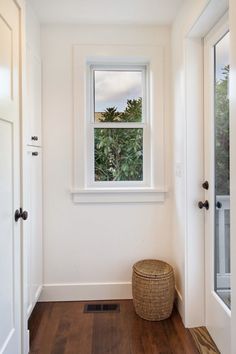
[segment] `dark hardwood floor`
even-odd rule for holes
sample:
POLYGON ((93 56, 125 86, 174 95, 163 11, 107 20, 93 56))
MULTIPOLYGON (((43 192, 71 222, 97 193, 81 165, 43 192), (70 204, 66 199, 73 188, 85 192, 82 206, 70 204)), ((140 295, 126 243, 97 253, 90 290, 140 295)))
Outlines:
POLYGON ((30 340, 31 344, 30 354, 140 354, 185 354, 197 354, 198 352, 190 333, 183 325, 177 310, 174 309, 171 317, 166 320, 158 322, 152 322, 143 320, 136 315, 134 311, 132 300, 123 300, 121 301, 112 301, 120 304, 120 312, 110 313, 83 313, 84 306, 85 302, 68 302, 38 303, 35 308, 29 320, 30 340))

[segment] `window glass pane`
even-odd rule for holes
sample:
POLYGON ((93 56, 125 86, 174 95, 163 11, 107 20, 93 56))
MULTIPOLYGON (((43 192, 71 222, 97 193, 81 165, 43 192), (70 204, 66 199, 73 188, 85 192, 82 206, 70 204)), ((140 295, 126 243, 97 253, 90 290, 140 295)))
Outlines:
POLYGON ((143 181, 143 128, 94 128, 95 164, 95 181, 143 181))
POLYGON ((141 122, 142 120, 143 82, 143 75, 142 71, 136 71, 94 70, 94 116, 95 122, 141 122))
POLYGON ((230 178, 229 160, 230 158, 229 149, 229 101, 228 94, 229 72, 229 32, 215 45, 215 289, 217 293, 229 308, 231 301, 231 294, 230 279, 231 275, 230 264, 230 178))

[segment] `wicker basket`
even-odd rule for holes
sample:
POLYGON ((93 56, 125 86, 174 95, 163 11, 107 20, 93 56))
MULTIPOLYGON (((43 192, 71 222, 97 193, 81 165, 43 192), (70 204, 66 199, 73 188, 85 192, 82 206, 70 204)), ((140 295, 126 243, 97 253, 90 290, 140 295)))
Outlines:
POLYGON ((142 260, 134 264, 133 269, 132 284, 133 300, 136 313, 142 318, 151 321, 159 321, 168 318, 171 314, 173 307, 175 286, 174 285, 174 275, 173 268, 168 264, 162 261, 149 259, 151 260, 142 260))

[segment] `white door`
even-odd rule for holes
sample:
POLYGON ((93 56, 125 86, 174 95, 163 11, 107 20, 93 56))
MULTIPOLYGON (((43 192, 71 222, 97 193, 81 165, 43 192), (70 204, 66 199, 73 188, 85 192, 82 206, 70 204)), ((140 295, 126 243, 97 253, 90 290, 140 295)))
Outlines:
POLYGON ((229 181, 230 177, 229 162, 229 112, 228 79, 230 74, 229 69, 229 39, 230 35, 228 31, 227 16, 225 16, 211 31, 204 40, 204 131, 205 169, 205 178, 207 182, 202 186, 205 190, 205 203, 199 204, 199 207, 205 208, 205 257, 206 271, 205 275, 206 303, 206 326, 222 354, 230 354, 230 322, 231 316, 230 306, 231 301, 230 278, 230 200, 229 181), (210 204, 208 209, 207 201, 210 204))
POLYGON ((21 261, 20 257, 21 243, 20 223, 15 222, 14 217, 14 212, 20 205, 20 109, 20 93, 19 89, 20 83, 20 10, 14 0, 1 0, 0 3, 0 353, 9 354, 17 354, 21 352, 21 319, 20 315, 21 305, 20 280, 21 282, 21 261))

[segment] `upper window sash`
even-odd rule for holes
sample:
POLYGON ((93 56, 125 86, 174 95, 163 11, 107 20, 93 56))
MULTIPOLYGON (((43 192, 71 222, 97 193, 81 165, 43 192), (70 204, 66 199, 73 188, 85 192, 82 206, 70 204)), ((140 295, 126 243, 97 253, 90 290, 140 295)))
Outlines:
MULTIPOLYGON (((103 125, 109 123, 99 122, 95 122, 95 88, 94 75, 95 71, 120 71, 135 72, 139 71, 142 75, 142 118, 141 122, 117 122, 120 128, 123 123, 124 125, 134 123, 137 128, 137 124, 144 123, 148 123, 149 119, 148 118, 148 102, 149 98, 148 85, 148 64, 128 64, 128 65, 117 63, 119 64, 108 64, 94 63, 90 63, 88 72, 89 78, 88 77, 89 89, 87 92, 88 96, 87 106, 88 110, 88 122, 92 124, 101 124, 103 125)), ((112 122, 108 122, 113 125, 117 123, 112 122)))

